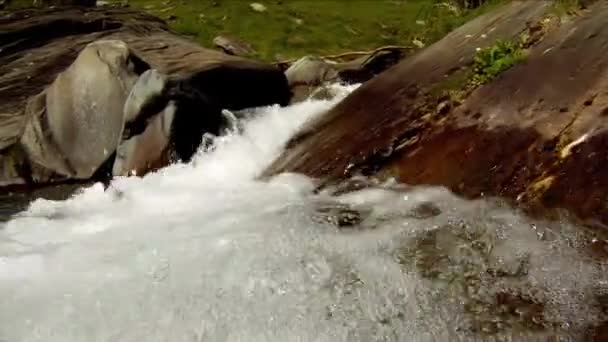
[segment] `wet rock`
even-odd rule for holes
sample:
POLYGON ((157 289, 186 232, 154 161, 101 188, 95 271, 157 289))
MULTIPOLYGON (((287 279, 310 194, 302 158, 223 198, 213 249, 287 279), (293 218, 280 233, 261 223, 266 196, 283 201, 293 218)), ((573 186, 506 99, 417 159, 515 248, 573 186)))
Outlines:
POLYGON ((367 81, 397 64, 405 57, 409 50, 407 47, 393 47, 389 46, 387 47, 383 47, 365 54, 357 58, 339 63, 338 66, 340 79, 348 83, 362 83, 367 81))
POLYGON ((303 173, 330 183, 338 182, 353 173, 383 178, 395 178, 404 183, 442 185, 466 197, 499 196, 515 200, 522 207, 565 208, 584 219, 606 225, 608 221, 605 195, 608 191, 608 178, 603 170, 608 154, 608 122, 602 114, 608 106, 607 84, 608 60, 608 4, 600 1, 566 23, 541 26, 539 35, 536 23, 544 23, 548 12, 544 2, 514 1, 470 22, 386 72, 368 81, 325 115, 304 127, 281 157, 268 169, 267 174, 286 171, 303 173), (478 49, 489 46, 499 39, 513 40, 533 36, 525 60, 485 85, 468 90, 457 80, 466 73, 478 49), (452 96, 458 99, 445 106, 437 107, 452 96))
POLYGON ((306 99, 314 93, 314 91, 327 82, 333 82, 337 80, 338 76, 337 70, 332 65, 320 58, 311 56, 306 56, 297 61, 285 71, 285 74, 292 92, 293 93, 292 102, 299 102, 306 99))
POLYGON ((257 92, 257 97, 253 97, 256 93, 252 88, 264 82, 270 84, 284 80, 281 74, 272 69, 243 69, 228 63, 217 68, 213 67, 188 76, 167 78, 154 70, 143 74, 134 88, 125 106, 125 131, 113 171, 113 175, 140 174, 164 166, 173 161, 189 162, 202 144, 205 135, 217 136, 228 130, 239 129, 238 124, 230 111, 272 103, 285 104, 286 96, 282 98, 280 93, 268 94, 272 100, 257 92), (240 93, 238 97, 230 96, 234 92, 240 93), (232 82, 240 84, 231 86, 232 82))
POLYGON ((589 248, 590 255, 597 260, 601 262, 607 262, 608 260, 608 240, 594 238, 591 242, 589 248))
POLYGON ((144 120, 137 120, 143 116, 148 117, 147 113, 153 111, 159 111, 165 106, 167 101, 166 96, 166 90, 168 79, 167 75, 161 73, 154 69, 151 69, 144 72, 138 79, 132 88, 125 102, 123 112, 125 126, 123 136, 129 138, 135 135, 142 133, 145 127, 148 123, 144 120))
POLYGON ((379 184, 373 180, 369 178, 363 177, 352 177, 354 178, 348 179, 329 189, 331 195, 335 196, 339 196, 345 194, 361 190, 378 186, 379 184))
POLYGON ((176 110, 175 103, 166 98, 167 76, 152 69, 143 73, 133 87, 124 105, 124 112, 125 128, 122 135, 122 139, 118 147, 112 172, 113 176, 139 175, 159 167, 166 163, 163 159, 167 151, 171 135, 170 129, 176 110))
POLYGON ((0 157, 0 187, 17 186, 21 186, 27 184, 28 180, 27 175, 29 175, 28 164, 29 163, 26 158, 26 153, 21 148, 13 147, 4 151, 4 152, 0 157))
MULTIPOLYGON (((121 135, 123 124, 123 106, 131 88, 139 76, 131 65, 136 58, 124 42, 116 40, 102 40, 87 45, 68 69, 57 76, 56 80, 45 90, 31 99, 27 106, 25 115, 28 119, 20 143, 31 162, 55 173, 73 179, 86 179, 91 177, 96 171, 112 154, 116 148, 121 135)), ((40 181, 39 175, 33 174, 32 178, 40 181)))
POLYGON ((608 341, 608 321, 589 328, 587 335, 586 341, 591 342, 599 342, 608 341))
POLYGON ((520 256, 516 255, 513 255, 508 258, 499 258, 489 263, 487 273, 495 277, 520 277, 528 275, 529 261, 530 257, 527 255, 520 256))
POLYGON ((228 54, 238 56, 247 56, 254 55, 256 52, 251 46, 250 44, 242 40, 236 38, 223 35, 221 35, 214 38, 213 42, 216 47, 218 47, 228 54))
POLYGON ((331 224, 339 228, 351 228, 358 225, 362 220, 362 216, 360 212, 346 205, 331 204, 317 208, 313 219, 318 222, 331 224))
POLYGON ((441 214, 441 210, 438 206, 431 202, 424 202, 419 204, 415 207, 409 212, 408 211, 407 217, 410 217, 418 219, 425 219, 437 216, 441 214))
POLYGON ((441 226, 436 229, 421 231, 409 240, 402 243, 402 247, 397 252, 396 259, 408 269, 412 267, 424 278, 430 281, 435 286, 439 296, 454 296, 462 307, 464 316, 462 329, 487 336, 499 336, 506 333, 519 333, 529 337, 537 333, 541 336, 549 335, 559 322, 548 319, 545 299, 540 295, 534 296, 535 291, 542 292, 542 288, 535 289, 527 278, 527 271, 521 271, 519 265, 512 269, 510 263, 501 260, 504 256, 499 252, 505 241, 491 228, 471 222, 462 222, 441 226))
POLYGON ((292 102, 298 102, 324 92, 324 86, 329 83, 341 82, 344 83, 361 83, 366 81, 397 63, 406 54, 401 48, 388 48, 373 51, 351 60, 336 62, 329 59, 313 56, 307 56, 300 59, 293 63, 285 72, 287 78, 291 89, 293 93, 292 102))
MULTIPOLYGON (((114 153, 122 135, 122 127, 118 129, 119 139, 114 141, 118 119, 123 117, 123 106, 131 87, 139 75, 151 67, 166 76, 173 98, 149 96, 161 100, 157 105, 127 108, 127 118, 134 115, 141 119, 130 122, 125 133, 128 139, 143 133, 146 138, 138 138, 137 148, 127 148, 134 156, 126 157, 128 168, 117 167, 121 174, 133 169, 138 173, 166 165, 171 159, 158 150, 167 143, 167 128, 170 120, 170 132, 179 132, 183 139, 172 140, 174 150, 182 150, 180 159, 187 160, 196 148, 191 146, 201 140, 201 130, 211 127, 215 130, 219 126, 208 119, 221 120, 220 108, 232 110, 274 104, 287 105, 291 95, 284 74, 277 67, 203 48, 195 43, 172 34, 162 20, 144 13, 122 8, 83 8, 72 7, 57 9, 32 9, 14 12, 0 21, 0 96, 3 100, 0 104, 0 178, 0 184, 41 184, 51 181, 61 181, 75 177, 91 177, 112 172, 114 153), (103 66, 97 75, 83 74, 77 76, 86 79, 100 79, 105 75, 114 75, 126 83, 117 82, 111 87, 96 90, 91 82, 84 87, 65 87, 67 81, 61 81, 65 98, 82 100, 74 103, 89 109, 91 115, 93 107, 109 111, 108 121, 101 124, 101 130, 87 132, 83 135, 69 129, 77 124, 77 120, 84 120, 76 113, 84 113, 82 108, 72 113, 59 101, 52 102, 53 110, 65 113, 66 120, 56 121, 56 114, 50 114, 53 125, 46 128, 41 117, 47 117, 47 88, 58 95, 60 85, 48 87, 73 63, 80 52, 89 44, 103 36, 105 40, 120 40, 126 45, 130 56, 124 68, 127 77, 113 69, 103 66), (54 137, 59 139, 60 147, 54 147, 46 135, 40 143, 37 139, 42 131, 53 132, 54 137), (90 139, 97 133, 101 138, 86 146, 72 146, 69 142, 90 139), (208 117, 195 115, 201 107, 214 114, 208 117), (171 120, 171 100, 179 119, 171 120), (96 101, 104 96, 114 99, 106 104, 96 101), (140 114, 140 108, 146 108, 146 115, 140 114)), ((109 57, 111 63, 121 63, 121 57, 115 60, 109 57)))
POLYGON ((598 305, 600 309, 604 314, 608 314, 608 294, 606 290, 604 288, 604 291, 599 293, 597 296, 597 299, 598 305))
POLYGON ((280 172, 284 170, 295 170, 326 179, 339 179, 349 165, 354 164, 353 159, 371 159, 375 151, 385 148, 398 139, 417 135, 417 131, 412 131, 415 127, 418 117, 427 113, 419 113, 415 110, 423 99, 419 89, 432 87, 445 79, 445 75, 450 71, 471 63, 478 47, 489 44, 492 39, 514 37, 524 30, 527 22, 542 18, 545 12, 544 3, 522 2, 515 2, 495 12, 479 18, 458 29, 437 43, 406 59, 392 69, 369 81, 353 93, 326 115, 304 128, 308 135, 289 149, 269 168, 268 173, 280 172), (466 36, 477 36, 493 28, 492 33, 485 39, 467 39, 466 36), (324 137, 331 137, 332 144, 328 145, 324 137), (321 168, 331 171, 321 174, 321 168), (324 153, 316 153, 324 146, 324 153), (355 132, 358 139, 352 139, 355 132))

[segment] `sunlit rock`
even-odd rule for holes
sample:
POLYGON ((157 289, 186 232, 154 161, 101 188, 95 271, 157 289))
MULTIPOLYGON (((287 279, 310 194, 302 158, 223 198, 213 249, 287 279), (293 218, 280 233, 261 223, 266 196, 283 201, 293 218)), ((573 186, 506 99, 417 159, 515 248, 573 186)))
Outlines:
POLYGON ((15 12, 0 22, 0 31, 8 37, 0 58, 0 133, 0 185, 39 185, 77 179, 104 179, 112 174, 114 154, 123 134, 127 140, 151 127, 144 140, 152 142, 135 149, 138 161, 136 174, 168 165, 170 160, 188 160, 196 151, 201 142, 201 135, 208 131, 217 135, 222 108, 234 111, 246 108, 288 103, 291 95, 285 76, 278 67, 204 48, 193 42, 175 35, 162 20, 148 14, 126 8, 86 8, 86 15, 79 7, 64 7, 55 9, 36 9, 15 12), (127 128, 124 132, 121 123, 124 103, 136 78, 151 67, 172 80, 168 92, 172 92, 177 120, 170 120, 169 99, 162 96, 149 96, 163 104, 158 108, 132 100, 126 111, 127 128), (81 51, 101 37, 106 40, 123 42, 121 47, 114 46, 115 54, 101 53, 98 57, 88 51, 79 57, 81 51), (176 158, 168 158, 157 150, 164 145, 169 126, 175 132, 172 149, 183 152, 176 158), (142 108, 150 109, 147 115, 141 115, 142 108), (48 32, 49 27, 53 28, 52 37, 48 32), (144 120, 133 120, 133 115, 144 120), (78 73, 69 70, 80 68, 78 73))
POLYGON ((305 99, 326 82, 336 81, 338 78, 338 73, 334 66, 323 59, 311 56, 301 58, 288 68, 285 73, 291 89, 294 94, 292 98, 292 102, 298 102, 305 99))
POLYGON ((327 58, 312 56, 305 56, 292 63, 285 72, 290 87, 293 94, 291 101, 293 103, 302 101, 308 98, 324 99, 332 96, 328 85, 337 82, 352 84, 365 82, 397 63, 406 54, 400 47, 388 47, 365 53, 354 52, 350 57, 348 52, 344 54, 344 58, 337 61, 327 58))
POLYGON ((119 142, 123 126, 123 109, 125 101, 138 76, 133 69, 132 55, 125 42, 114 40, 103 40, 89 44, 66 71, 58 75, 55 81, 44 91, 29 101, 26 111, 28 121, 20 141, 31 161, 49 170, 69 178, 82 179, 90 178, 95 172, 113 153, 119 142))
POLYGON ((388 71, 368 81, 325 116, 310 123, 288 144, 288 148, 267 171, 269 175, 279 172, 299 172, 321 179, 327 184, 334 184, 357 174, 382 179, 394 178, 407 185, 430 184, 446 186, 456 193, 470 198, 498 196, 513 200, 532 213, 549 216, 548 208, 566 208, 593 227, 605 229, 608 222, 606 199, 608 184, 605 162, 608 157, 608 98, 606 94, 608 67, 608 4, 602 1, 593 2, 589 9, 572 16, 568 22, 559 23, 545 1, 512 1, 458 28, 442 39, 407 58, 388 71), (480 53, 496 48, 500 41, 510 41, 524 49, 524 58, 492 77, 482 74, 480 66, 499 67, 501 63, 480 62, 480 53))
POLYGON ((171 136, 171 128, 176 109, 175 103, 165 97, 167 77, 155 70, 148 70, 142 74, 132 89, 124 106, 125 130, 122 135, 122 140, 118 146, 112 172, 113 176, 141 175, 164 165, 168 164, 168 147, 171 136))

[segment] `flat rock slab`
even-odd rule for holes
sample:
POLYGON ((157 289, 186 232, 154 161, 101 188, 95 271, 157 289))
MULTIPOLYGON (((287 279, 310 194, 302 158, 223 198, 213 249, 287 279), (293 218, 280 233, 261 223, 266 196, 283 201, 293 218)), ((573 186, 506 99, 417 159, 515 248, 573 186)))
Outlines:
POLYGON ((449 71, 456 70, 471 63, 477 48, 490 45, 498 38, 508 39, 516 36, 525 30, 527 23, 540 19, 545 13, 545 2, 513 2, 494 12, 478 18, 458 29, 433 45, 406 59, 394 67, 360 87, 332 110, 307 126, 291 141, 288 149, 268 170, 268 174, 289 170, 298 171, 330 180, 342 178, 349 164, 358 163, 354 158, 369 156, 376 150, 384 145, 388 146, 399 135, 410 128, 410 124, 415 118, 424 115, 413 108, 423 93, 439 83, 449 71))
POLYGON ((450 74, 470 64, 477 48, 487 46, 499 38, 511 39, 545 17, 547 3, 539 1, 515 1, 463 26, 440 41, 365 84, 328 113, 304 129, 289 145, 288 150, 266 171, 267 175, 283 172, 301 172, 333 184, 358 173, 381 178, 394 177, 404 183, 443 185, 467 197, 494 195, 510 198, 527 207, 566 208, 584 219, 603 224, 608 224, 608 174, 604 171, 608 163, 608 47, 608 3, 599 2, 568 22, 548 31, 540 41, 533 45, 526 60, 505 72, 492 82, 476 89, 459 105, 435 111, 436 102, 427 103, 432 94, 450 74))

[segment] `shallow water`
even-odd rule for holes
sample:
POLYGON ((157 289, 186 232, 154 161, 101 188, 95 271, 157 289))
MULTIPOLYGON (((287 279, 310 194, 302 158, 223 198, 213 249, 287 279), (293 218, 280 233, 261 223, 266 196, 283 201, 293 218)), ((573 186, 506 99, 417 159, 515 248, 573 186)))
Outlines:
POLYGON ((65 184, 63 185, 57 185, 40 188, 30 192, 20 191, 13 191, 0 194, 0 229, 2 227, 1 222, 5 222, 10 220, 12 216, 27 209, 30 203, 34 200, 40 198, 51 200, 63 200, 67 199, 76 191, 86 185, 83 184, 65 184))
POLYGON ((283 145, 302 124, 332 106, 351 89, 336 88, 342 93, 333 101, 310 101, 286 108, 264 108, 244 124, 245 132, 217 139, 211 151, 202 151, 190 165, 177 164, 143 178, 119 178, 105 192, 99 183, 64 201, 37 200, 0 230, 0 341, 373 341, 544 340, 556 334, 578 339, 587 327, 606 320, 599 297, 608 289, 605 266, 592 260, 582 249, 589 239, 582 231, 562 222, 533 222, 501 202, 489 200, 467 201, 437 187, 410 187, 388 183, 335 196, 330 189, 316 194, 314 180, 298 175, 282 174, 265 183, 254 179, 280 152, 283 145))

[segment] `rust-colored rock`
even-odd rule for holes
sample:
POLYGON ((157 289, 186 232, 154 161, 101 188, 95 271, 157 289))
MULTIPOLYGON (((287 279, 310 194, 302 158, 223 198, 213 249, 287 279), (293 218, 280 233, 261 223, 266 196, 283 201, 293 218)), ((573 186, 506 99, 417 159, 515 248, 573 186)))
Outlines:
POLYGON ((442 99, 435 96, 446 76, 460 70, 470 64, 476 48, 486 46, 498 38, 514 38, 528 27, 533 34, 537 23, 546 26, 544 2, 524 1, 511 3, 458 29, 442 40, 365 84, 327 114, 308 126, 290 143, 286 152, 268 169, 267 174, 288 171, 305 173, 332 183, 358 173, 383 178, 392 177, 409 184, 430 184, 443 185, 465 196, 501 195, 528 205, 568 209, 582 218, 608 224, 608 176, 604 171, 608 157, 608 4, 600 1, 567 23, 544 30, 544 36, 535 37, 526 60, 500 75, 496 80, 473 91, 462 102, 449 106, 440 106, 442 99))

